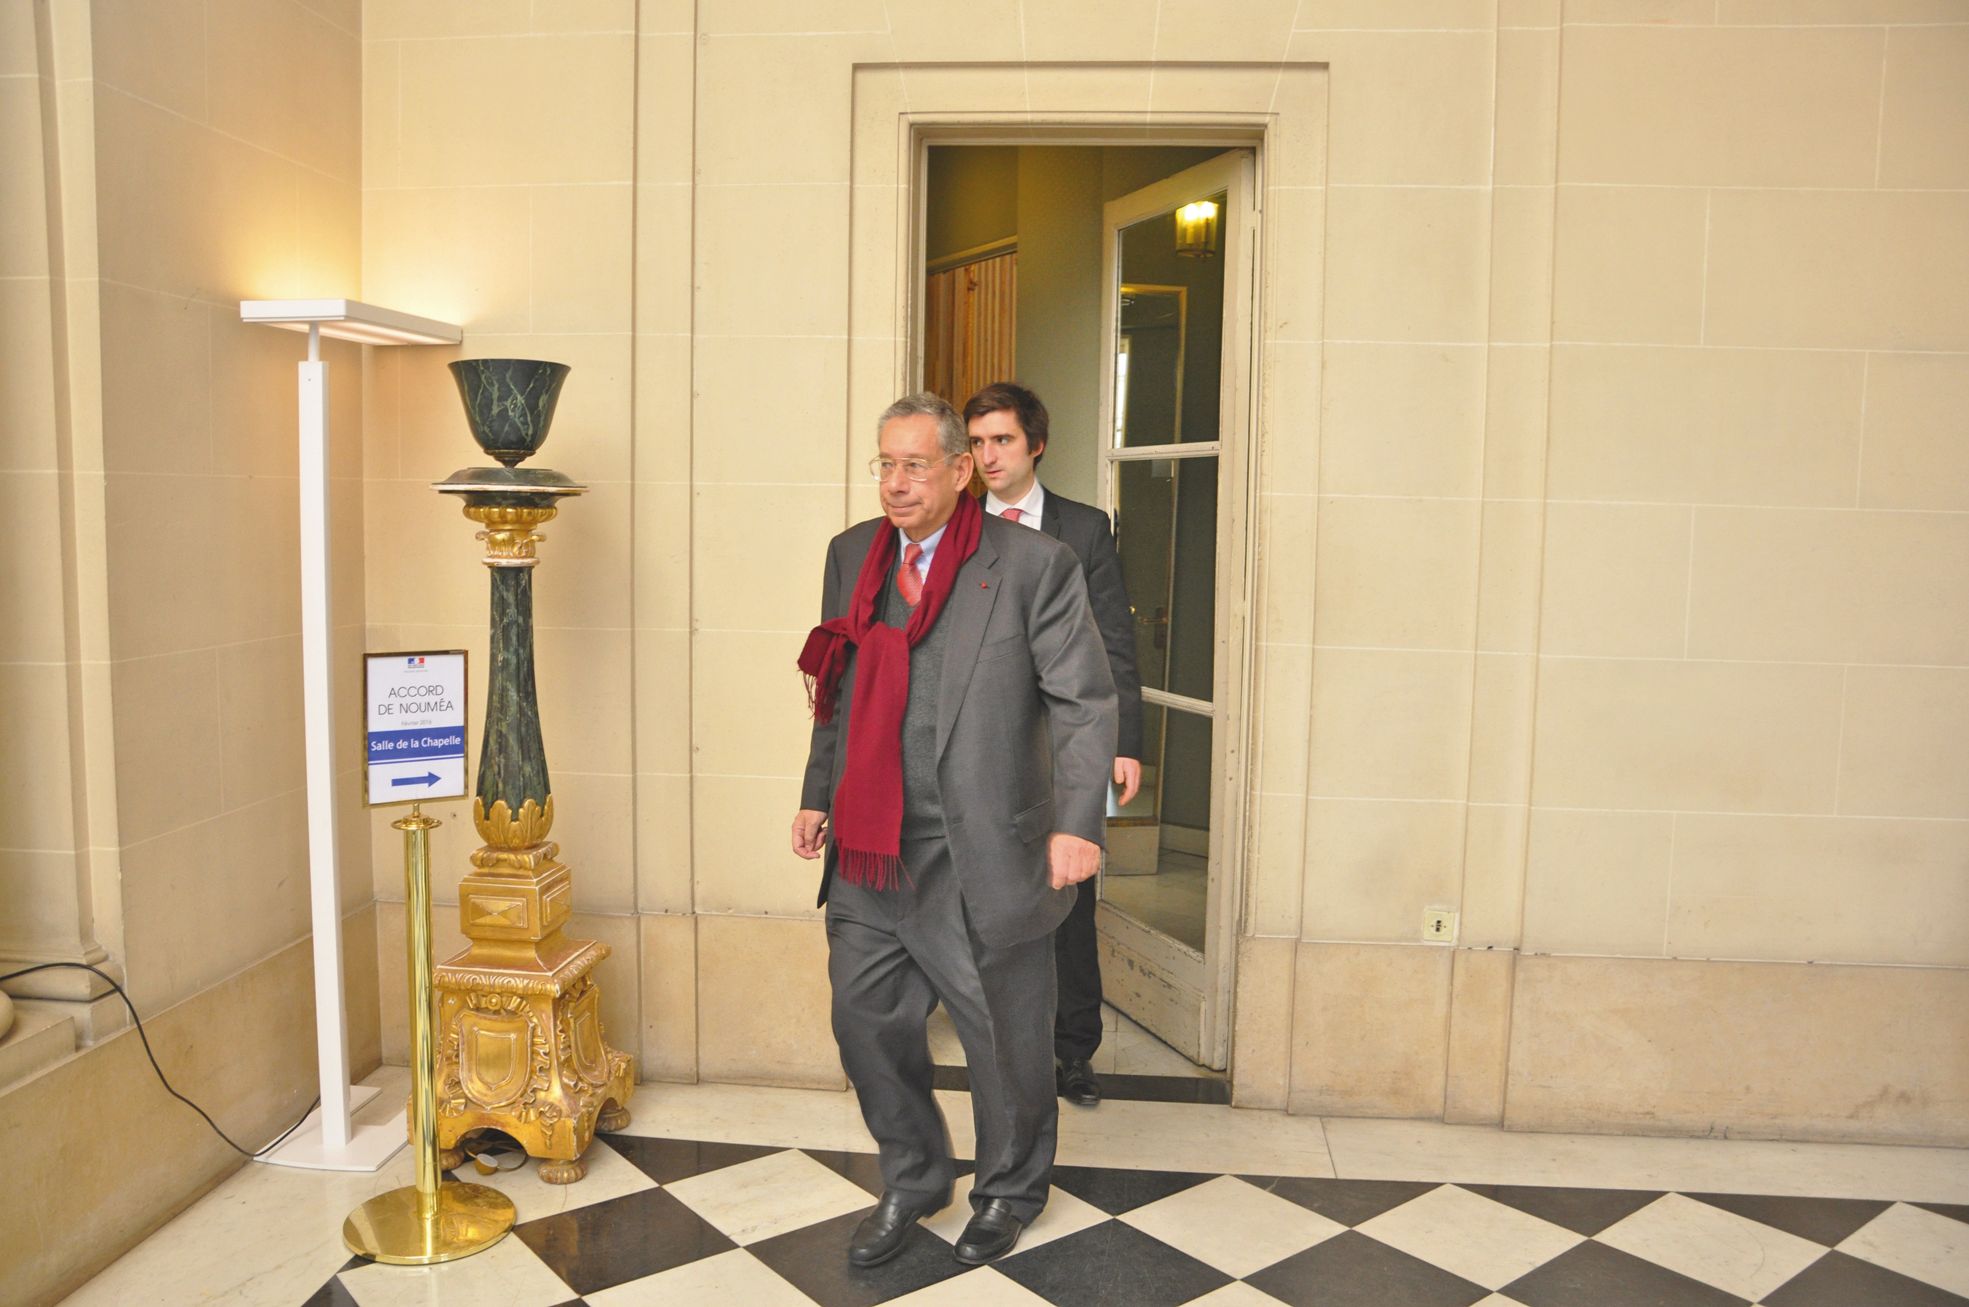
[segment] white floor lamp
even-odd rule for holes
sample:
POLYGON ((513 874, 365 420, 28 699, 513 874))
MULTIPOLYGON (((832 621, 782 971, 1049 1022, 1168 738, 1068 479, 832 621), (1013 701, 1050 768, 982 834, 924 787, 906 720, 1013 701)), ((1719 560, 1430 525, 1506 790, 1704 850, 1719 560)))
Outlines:
POLYGON ((299 494, 305 737, 317 1040, 321 1105, 285 1142, 262 1161, 320 1170, 375 1171, 407 1143, 401 1112, 390 1121, 353 1127, 352 1114, 377 1094, 376 1088, 350 1084, 333 777, 339 752, 331 701, 331 616, 328 535, 328 364, 319 357, 322 335, 371 345, 458 344, 463 332, 456 326, 346 299, 242 301, 241 320, 308 333, 308 358, 299 365, 299 494))

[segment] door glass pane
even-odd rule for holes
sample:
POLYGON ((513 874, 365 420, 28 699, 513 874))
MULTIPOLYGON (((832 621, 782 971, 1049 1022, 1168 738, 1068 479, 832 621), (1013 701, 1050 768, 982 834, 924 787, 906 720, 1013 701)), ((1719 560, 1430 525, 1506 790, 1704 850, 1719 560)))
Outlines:
POLYGON ((1198 952, 1204 951, 1211 802, 1212 721, 1207 717, 1154 704, 1144 704, 1143 788, 1136 800, 1108 823, 1108 856, 1100 894, 1111 906, 1198 952))
POLYGON ((1114 445, 1139 446, 1218 440, 1224 276, 1218 238, 1228 196, 1218 192, 1125 227, 1116 234, 1120 264, 1114 445))
POLYGON ((1218 459, 1212 454, 1192 458, 1115 461, 1115 529, 1129 600, 1134 613, 1138 667, 1143 686, 1209 702, 1213 698, 1218 459))

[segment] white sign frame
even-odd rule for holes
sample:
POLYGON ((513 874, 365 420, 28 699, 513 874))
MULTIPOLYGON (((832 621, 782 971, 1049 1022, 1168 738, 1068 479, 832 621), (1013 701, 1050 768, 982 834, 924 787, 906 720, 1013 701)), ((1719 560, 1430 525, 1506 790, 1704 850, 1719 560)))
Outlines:
POLYGON ((364 804, 370 809, 468 797, 469 665, 467 650, 455 649, 364 652, 364 804), (405 784, 421 773, 433 779, 422 786, 405 784), (390 746, 379 760, 378 748, 390 746))

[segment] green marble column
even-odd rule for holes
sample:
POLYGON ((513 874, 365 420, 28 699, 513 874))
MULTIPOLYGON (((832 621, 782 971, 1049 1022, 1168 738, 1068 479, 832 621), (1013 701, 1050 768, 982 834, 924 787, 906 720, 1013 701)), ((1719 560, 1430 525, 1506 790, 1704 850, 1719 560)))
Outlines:
POLYGON ((496 803, 503 800, 511 813, 521 812, 529 800, 544 810, 552 793, 541 734, 534 668, 532 570, 518 568, 491 568, 490 675, 476 795, 486 812, 492 812, 496 803))

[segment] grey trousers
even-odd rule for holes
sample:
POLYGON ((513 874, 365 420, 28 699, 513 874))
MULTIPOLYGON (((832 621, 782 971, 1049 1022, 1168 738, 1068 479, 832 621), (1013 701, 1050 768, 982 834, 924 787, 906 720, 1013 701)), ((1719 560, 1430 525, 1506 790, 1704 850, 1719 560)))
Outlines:
POLYGON ((1045 1206, 1056 1145, 1058 1111, 1053 1070, 1053 1025, 1056 999, 1053 937, 1049 934, 1004 949, 987 946, 970 927, 946 841, 904 840, 901 853, 909 879, 898 889, 876 892, 835 880, 826 907, 833 1026, 845 1069, 856 1090, 865 1122, 878 1145, 885 1188, 929 1208, 946 1201, 955 1175, 945 1123, 934 1098, 925 1020, 941 1000, 966 1051, 977 1141, 972 1206, 1002 1198, 1022 1222, 1030 1223, 1045 1206))

